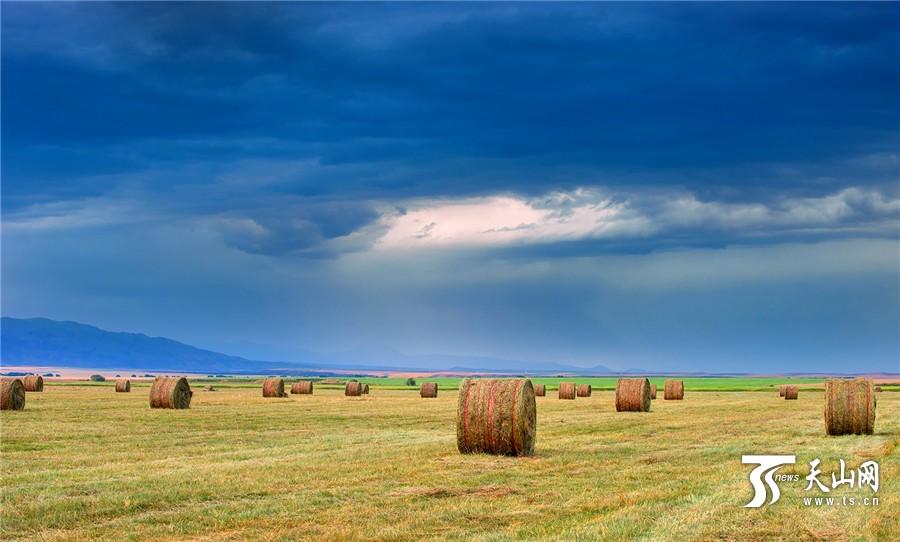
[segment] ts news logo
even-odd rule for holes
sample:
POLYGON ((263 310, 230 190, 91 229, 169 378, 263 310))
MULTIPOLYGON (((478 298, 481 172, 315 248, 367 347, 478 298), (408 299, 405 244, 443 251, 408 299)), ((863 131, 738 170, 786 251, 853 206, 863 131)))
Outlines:
MULTIPOLYGON (((796 464, 796 455, 742 455, 742 464, 755 464, 759 465, 750 472, 749 478, 755 493, 753 499, 744 507, 759 508, 766 502, 767 492, 763 480, 771 491, 772 496, 769 502, 770 505, 778 501, 781 494, 780 490, 774 478, 778 469, 785 465, 796 464)), ((799 475, 779 475, 779 481, 792 481, 799 480, 799 475)))

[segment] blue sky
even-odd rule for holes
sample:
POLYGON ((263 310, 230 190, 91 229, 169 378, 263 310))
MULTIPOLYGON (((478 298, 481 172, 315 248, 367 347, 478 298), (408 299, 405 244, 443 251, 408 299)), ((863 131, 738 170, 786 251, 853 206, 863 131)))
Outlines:
POLYGON ((59 4, 3 4, 2 19, 2 314, 70 319, 114 330, 142 331, 257 359, 292 359, 308 350, 471 355, 629 369, 735 371, 900 370, 900 7, 896 4, 59 4))

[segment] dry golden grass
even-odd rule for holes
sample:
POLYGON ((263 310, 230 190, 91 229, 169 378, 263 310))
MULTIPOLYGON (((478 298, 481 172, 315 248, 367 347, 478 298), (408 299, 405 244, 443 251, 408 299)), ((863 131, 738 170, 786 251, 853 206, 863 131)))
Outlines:
MULTIPOLYGON (((370 397, 345 397, 342 390, 316 389, 314 395, 265 400, 256 388, 221 388, 207 393, 197 384, 190 410, 151 410, 148 405, 148 385, 135 383, 130 394, 115 394, 111 386, 47 386, 42 394, 28 394, 26 411, 0 413, 2 466, 2 540, 10 540, 396 540, 444 539, 466 540, 900 540, 900 464, 898 460, 900 393, 879 393, 875 436, 826 437, 822 426, 823 393, 805 390, 796 401, 785 402, 770 392, 692 392, 689 385, 683 401, 654 401, 650 413, 615 412, 613 391, 595 391, 593 397, 561 402, 552 394, 538 399, 538 427, 534 458, 516 458, 458 454, 455 439, 456 391, 444 388, 437 399, 422 400, 417 392, 373 388, 370 397), (816 492, 803 492, 809 460, 819 457, 827 474, 842 457, 852 466, 872 457, 882 464, 879 507, 804 507, 799 500, 816 492), (798 465, 781 470, 801 474, 801 482, 781 484, 782 501, 757 511, 742 507, 752 496, 742 453, 797 453, 798 465)), ((863 492, 843 488, 833 493, 862 496, 863 492)))

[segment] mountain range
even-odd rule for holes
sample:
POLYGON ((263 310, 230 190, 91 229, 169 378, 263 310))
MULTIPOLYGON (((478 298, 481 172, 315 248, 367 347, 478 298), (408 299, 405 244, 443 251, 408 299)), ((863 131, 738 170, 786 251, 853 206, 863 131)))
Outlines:
POLYGON ((479 356, 436 355, 408 355, 387 350, 375 351, 356 350, 329 354, 306 352, 299 359, 272 361, 250 359, 199 348, 166 338, 149 336, 140 333, 112 332, 81 323, 37 318, 24 319, 4 317, 0 320, 0 361, 4 365, 19 365, 99 369, 135 369, 164 372, 255 374, 325 373, 335 371, 429 371, 549 374, 571 373, 586 374, 611 374, 611 370, 602 366, 583 368, 550 362, 538 363, 479 356))

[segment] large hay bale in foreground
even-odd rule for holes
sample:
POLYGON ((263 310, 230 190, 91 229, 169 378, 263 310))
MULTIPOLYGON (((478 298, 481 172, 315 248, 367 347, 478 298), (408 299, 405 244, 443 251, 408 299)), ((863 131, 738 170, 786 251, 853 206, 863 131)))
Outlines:
POLYGON ((577 387, 577 397, 591 397, 592 393, 592 388, 590 384, 579 384, 577 387))
POLYGON ((876 404, 872 381, 862 378, 850 380, 834 379, 825 382, 825 406, 824 415, 826 434, 831 435, 858 434, 870 434, 874 433, 875 412, 876 404))
POLYGON ((785 393, 785 390, 787 386, 786 384, 781 384, 783 385, 779 385, 779 397, 784 397, 785 393))
POLYGON ((155 378, 150 391, 150 408, 178 409, 187 409, 190 405, 192 394, 191 390, 186 378, 182 377, 160 377, 155 378))
POLYGON ((420 387, 420 396, 423 398, 436 398, 438 394, 438 387, 437 383, 431 382, 423 382, 420 387))
POLYGON ((25 405, 25 389, 24 384, 21 379, 4 377, 0 383, 0 410, 23 410, 25 405))
POLYGON ((533 388, 536 396, 542 396, 540 397, 546 396, 546 386, 543 384, 533 384, 533 388))
POLYGON ((645 378, 622 378, 617 381, 615 403, 617 412, 627 411, 642 412, 646 412, 650 410, 651 398, 651 393, 649 380, 645 378))
POLYGON ((559 384, 558 395, 558 399, 574 400, 576 397, 576 388, 575 383, 571 382, 562 382, 559 384))
POLYGON ((654 401, 657 397, 657 385, 655 384, 651 384, 650 387, 650 398, 654 401))
POLYGON ((313 394, 313 381, 300 381, 292 384, 291 389, 291 394, 313 394))
POLYGON ((530 380, 524 379, 503 380, 485 379, 464 379, 460 385, 458 399, 457 426, 457 438, 458 450, 462 453, 486 453, 519 456, 532 454, 536 435, 536 404, 533 386, 530 380))
POLYGON ((785 387, 783 396, 785 400, 797 400, 798 396, 799 387, 796 385, 787 385, 785 387))
POLYGON ((268 378, 263 382, 262 391, 263 397, 270 398, 277 398, 286 397, 287 395, 284 390, 284 380, 281 378, 276 378, 268 378))
POLYGON ((683 381, 679 380, 666 380, 664 384, 664 400, 683 400, 684 390, 683 381))
POLYGON ((345 387, 345 396, 361 396, 363 392, 363 385, 358 382, 353 381, 347 383, 345 387))
POLYGON ((24 386, 25 392, 42 392, 44 387, 43 377, 39 375, 29 375, 25 376, 22 382, 24 386))
POLYGON ((126 379, 117 379, 115 385, 115 392, 121 392, 125 393, 130 392, 130 380, 126 379))

